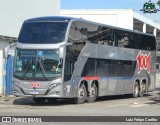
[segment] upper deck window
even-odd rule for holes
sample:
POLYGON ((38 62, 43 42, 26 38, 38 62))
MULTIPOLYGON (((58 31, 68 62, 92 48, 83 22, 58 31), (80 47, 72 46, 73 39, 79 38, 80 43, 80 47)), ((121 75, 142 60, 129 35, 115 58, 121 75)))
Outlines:
POLYGON ((19 35, 18 42, 22 43, 35 44, 42 44, 57 43, 62 42, 64 41, 67 28, 68 23, 64 22, 31 22, 29 23, 24 23, 22 27, 21 31, 19 35))

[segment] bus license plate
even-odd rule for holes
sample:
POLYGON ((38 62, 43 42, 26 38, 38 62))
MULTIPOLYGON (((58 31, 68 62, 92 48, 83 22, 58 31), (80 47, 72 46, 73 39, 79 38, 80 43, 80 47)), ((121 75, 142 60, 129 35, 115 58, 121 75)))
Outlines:
POLYGON ((30 94, 35 94, 33 95, 38 94, 39 94, 39 92, 34 90, 35 91, 31 91, 30 94))

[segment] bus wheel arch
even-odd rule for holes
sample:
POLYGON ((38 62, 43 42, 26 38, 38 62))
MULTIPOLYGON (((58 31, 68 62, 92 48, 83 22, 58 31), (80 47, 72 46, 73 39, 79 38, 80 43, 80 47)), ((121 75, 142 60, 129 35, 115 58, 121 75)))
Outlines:
POLYGON ((142 97, 147 90, 147 82, 144 78, 140 84, 139 91, 139 97, 142 97))
POLYGON ((95 102, 98 96, 98 81, 94 80, 95 81, 92 81, 90 89, 87 94, 87 96, 86 101, 90 103, 91 103, 95 102))
POLYGON ((86 91, 88 91, 88 82, 84 80, 83 82, 82 80, 79 86, 82 84, 84 84, 85 88, 86 86, 86 91))

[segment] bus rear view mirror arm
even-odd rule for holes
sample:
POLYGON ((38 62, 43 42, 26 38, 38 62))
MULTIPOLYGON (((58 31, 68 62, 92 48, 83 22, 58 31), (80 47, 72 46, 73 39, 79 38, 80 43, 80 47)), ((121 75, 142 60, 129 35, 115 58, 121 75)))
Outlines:
POLYGON ((4 57, 6 60, 8 56, 8 52, 11 47, 16 45, 16 43, 12 43, 10 44, 5 48, 3 54, 4 52, 4 57))
POLYGON ((63 58, 64 56, 64 51, 66 46, 72 46, 74 44, 72 43, 67 43, 65 44, 60 46, 59 49, 59 58, 63 58))
POLYGON ((8 55, 8 51, 10 47, 11 46, 7 46, 4 50, 4 58, 7 59, 8 55))

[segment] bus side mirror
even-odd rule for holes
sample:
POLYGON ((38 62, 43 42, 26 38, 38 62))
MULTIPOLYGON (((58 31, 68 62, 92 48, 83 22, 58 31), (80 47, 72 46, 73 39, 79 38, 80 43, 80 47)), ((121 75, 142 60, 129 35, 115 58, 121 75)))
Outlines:
MULTIPOLYGON (((4 52, 3 56, 6 60, 8 58, 8 54, 10 54, 9 50, 10 48, 15 46, 17 44, 15 43, 10 43, 12 44, 8 44, 10 45, 5 48, 3 54, 4 52)), ((12 54, 14 55, 13 52, 12 54)))
POLYGON ((7 59, 8 55, 8 53, 10 46, 7 46, 4 50, 4 58, 7 59))
POLYGON ((63 59, 64 55, 65 46, 60 46, 59 49, 59 58, 62 59, 63 59))
POLYGON ((60 46, 59 49, 59 58, 62 59, 64 58, 65 50, 66 46, 69 46, 73 44, 74 43, 67 43, 65 44, 60 46))

